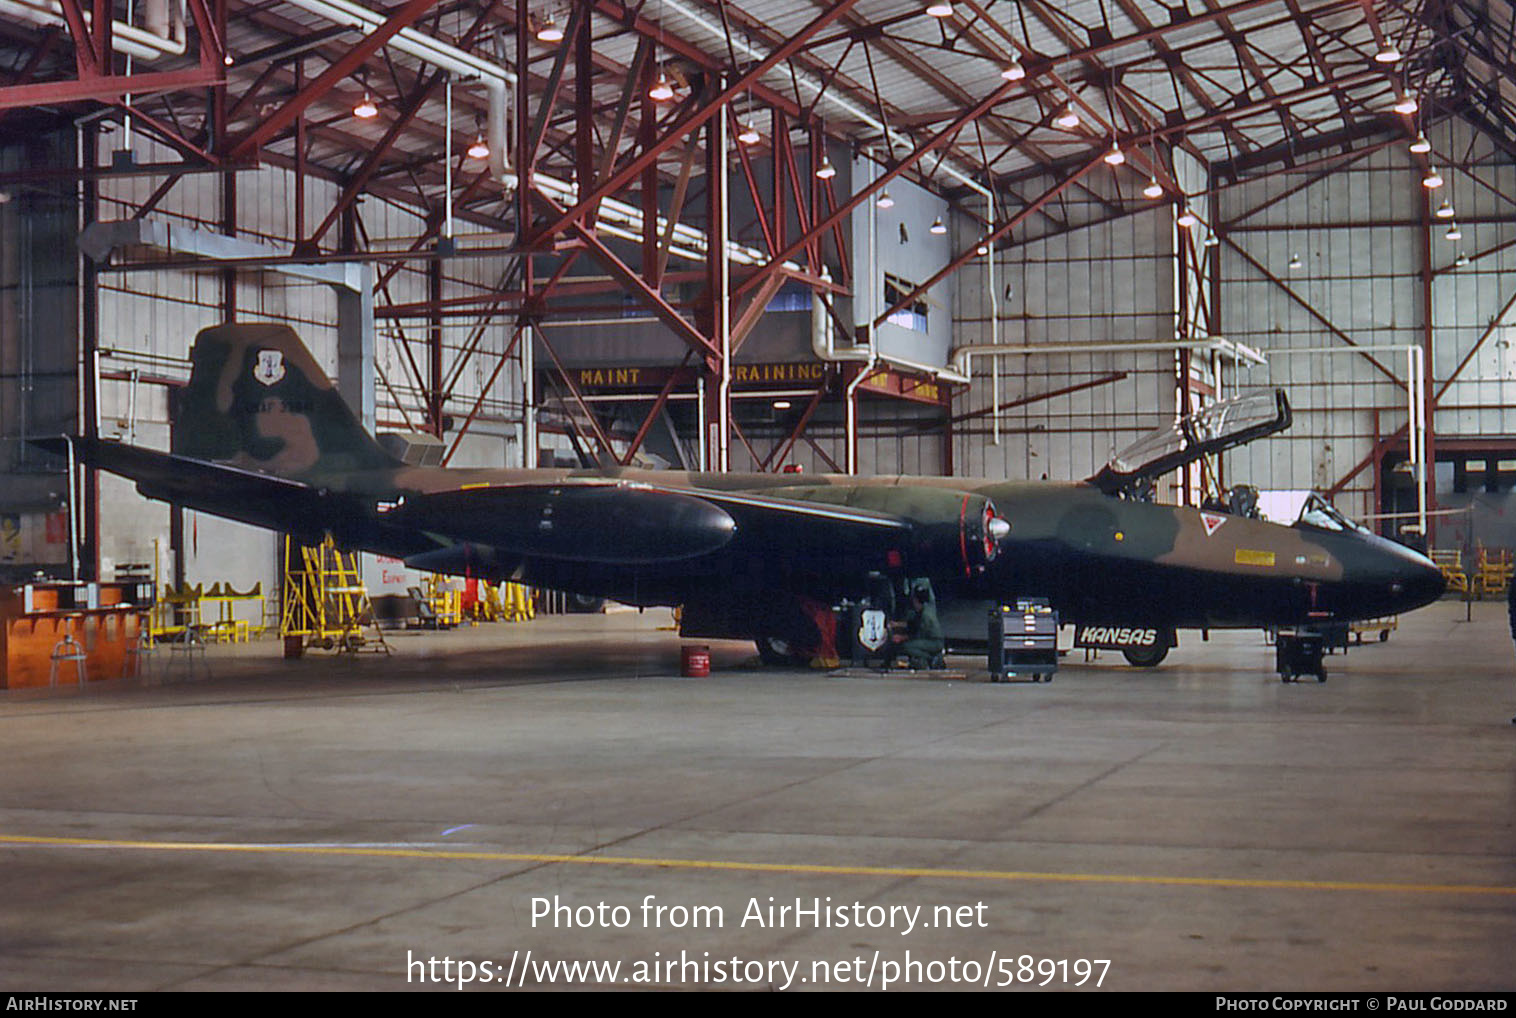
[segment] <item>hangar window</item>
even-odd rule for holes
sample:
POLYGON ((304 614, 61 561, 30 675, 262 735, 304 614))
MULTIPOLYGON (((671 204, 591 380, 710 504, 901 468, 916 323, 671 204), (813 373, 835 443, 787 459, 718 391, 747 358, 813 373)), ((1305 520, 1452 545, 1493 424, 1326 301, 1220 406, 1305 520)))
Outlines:
MULTIPOLYGON (((928 305, 923 296, 917 298, 888 317, 887 322, 907 329, 924 333, 928 331, 928 305)), ((886 273, 884 277, 884 289, 883 298, 886 307, 892 307, 917 288, 915 284, 894 275, 886 273)))

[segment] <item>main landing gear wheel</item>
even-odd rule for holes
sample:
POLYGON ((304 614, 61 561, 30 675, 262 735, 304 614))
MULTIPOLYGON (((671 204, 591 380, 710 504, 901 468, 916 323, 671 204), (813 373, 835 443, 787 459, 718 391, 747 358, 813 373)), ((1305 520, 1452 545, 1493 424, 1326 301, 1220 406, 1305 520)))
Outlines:
POLYGON ((1133 667, 1150 668, 1156 667, 1167 657, 1170 647, 1162 645, 1152 647, 1138 648, 1126 648, 1122 650, 1123 656, 1133 667))
POLYGON ((771 666, 792 667, 806 664, 807 660, 793 651, 791 642, 782 635, 771 633, 764 633, 755 638, 755 642, 761 662, 765 665, 771 666))

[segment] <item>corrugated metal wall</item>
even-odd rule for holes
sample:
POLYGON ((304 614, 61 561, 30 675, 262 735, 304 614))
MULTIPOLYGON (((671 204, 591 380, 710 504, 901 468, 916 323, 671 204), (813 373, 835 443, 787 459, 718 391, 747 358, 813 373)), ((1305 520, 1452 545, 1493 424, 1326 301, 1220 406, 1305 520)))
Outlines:
MULTIPOLYGON (((1426 131, 1446 184, 1429 199, 1433 209, 1446 197, 1458 213, 1463 239, 1445 240, 1449 222, 1432 217, 1430 230, 1421 225, 1429 192, 1421 185, 1422 167, 1399 141, 1326 174, 1308 169, 1221 191, 1219 205, 1223 228, 1221 298, 1223 329, 1228 336, 1273 353, 1269 367, 1251 372, 1256 382, 1286 386, 1296 411, 1296 423, 1288 434, 1228 454, 1228 477, 1277 488, 1331 488, 1373 454, 1376 432, 1388 436, 1407 422, 1407 359, 1403 351, 1286 355, 1288 349, 1422 345, 1428 323, 1422 273, 1428 252, 1433 275, 1431 309, 1433 391, 1437 392, 1487 331, 1492 334, 1445 395, 1434 425, 1442 437, 1516 435, 1516 388, 1506 326, 1492 323, 1516 291, 1516 253, 1500 248, 1516 238, 1516 176, 1507 157, 1462 123, 1445 122, 1426 131), (1467 267, 1454 265, 1460 251, 1475 257, 1467 267)), ((1373 467, 1347 480, 1337 501, 1351 514, 1372 513, 1373 467)))
MULTIPOLYGON (((1121 380, 1000 413, 1000 442, 995 445, 993 419, 988 415, 964 422, 955 438, 955 471, 962 475, 1014 478, 1078 479, 1091 475, 1118 449, 1172 416, 1175 400, 1175 361, 1172 351, 974 358, 974 386, 955 402, 955 415, 982 411, 994 405, 994 362, 999 361, 999 404, 1029 398, 1123 371, 1121 380)), ((1008 346, 1070 342, 1165 342, 1175 338, 1175 276, 1173 211, 1165 204, 1148 211, 1001 248, 997 255, 995 280, 1001 344, 1008 346)), ((988 277, 980 260, 960 273, 956 343, 990 343, 988 277)), ((1093 220, 1104 204, 1086 192, 1051 210, 1060 222, 1093 220)), ((1106 196, 1112 183, 1097 174, 1090 185, 1106 196)), ((1024 189, 1035 194, 1041 186, 1033 183, 1024 189)))

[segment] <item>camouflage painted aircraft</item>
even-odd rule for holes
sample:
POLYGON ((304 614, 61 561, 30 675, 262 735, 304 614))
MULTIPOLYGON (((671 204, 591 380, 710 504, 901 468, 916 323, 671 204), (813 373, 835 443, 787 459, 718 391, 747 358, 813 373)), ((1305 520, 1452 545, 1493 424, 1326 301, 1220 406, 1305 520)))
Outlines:
POLYGON ((1377 617, 1423 606, 1443 593, 1443 577, 1429 559, 1362 530, 1321 501, 1292 527, 1235 513, 1153 504, 1142 496, 1154 477, 1201 453, 1241 442, 1289 423, 1283 394, 1266 393, 1264 415, 1227 403, 1204 420, 1186 420, 1147 441, 1138 461, 1119 458, 1089 482, 1063 483, 920 477, 694 473, 624 469, 461 469, 410 465, 365 431, 293 330, 274 324, 229 324, 198 334, 169 453, 98 440, 74 439, 81 460, 132 479, 144 495, 311 540, 330 534, 343 546, 394 556, 422 570, 505 579, 643 605, 682 605, 685 635, 755 639, 768 658, 804 642, 795 605, 859 600, 884 579, 926 576, 946 605, 1006 602, 1028 596, 1046 597, 1063 616, 1123 646, 1122 631, 1150 636, 1124 646, 1132 663, 1157 664, 1180 628, 1271 627, 1377 617))

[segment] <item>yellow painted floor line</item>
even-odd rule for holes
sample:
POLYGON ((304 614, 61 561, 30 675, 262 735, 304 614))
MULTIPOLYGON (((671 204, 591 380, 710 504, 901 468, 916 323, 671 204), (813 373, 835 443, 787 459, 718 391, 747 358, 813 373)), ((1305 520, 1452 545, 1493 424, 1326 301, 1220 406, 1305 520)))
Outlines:
POLYGON ((773 863, 743 861, 484 851, 439 850, 401 847, 121 840, 0 834, 0 845, 155 851, 296 855, 578 865, 819 875, 879 877, 996 882, 1034 882, 1420 894, 1516 896, 1516 886, 1296 880, 1085 873, 1065 873, 914 867, 773 863))

